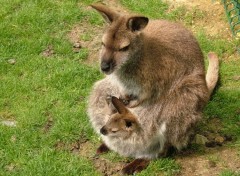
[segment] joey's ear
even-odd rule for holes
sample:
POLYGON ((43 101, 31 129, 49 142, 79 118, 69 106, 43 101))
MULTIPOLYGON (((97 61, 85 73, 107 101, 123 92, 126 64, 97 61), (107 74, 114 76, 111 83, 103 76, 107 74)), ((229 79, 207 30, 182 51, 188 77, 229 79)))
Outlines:
POLYGON ((128 110, 125 106, 122 101, 117 98, 113 96, 112 97, 112 103, 117 110, 119 114, 125 114, 129 111, 128 110))
POLYGON ((106 6, 100 3, 96 3, 91 5, 90 6, 95 9, 102 15, 106 22, 111 23, 119 16, 117 13, 110 9, 106 6))
POLYGON ((127 25, 128 29, 129 29, 134 32, 135 31, 140 31, 144 29, 148 23, 149 19, 147 17, 139 16, 135 16, 137 17, 133 17, 129 18, 129 19, 127 23, 127 25))

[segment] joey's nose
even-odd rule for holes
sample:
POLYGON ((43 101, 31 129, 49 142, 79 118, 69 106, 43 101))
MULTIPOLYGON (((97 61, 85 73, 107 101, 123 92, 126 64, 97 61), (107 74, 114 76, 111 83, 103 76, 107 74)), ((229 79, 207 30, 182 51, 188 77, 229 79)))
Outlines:
POLYGON ((103 126, 100 130, 100 133, 104 135, 107 135, 107 131, 103 126))
POLYGON ((101 62, 101 70, 104 72, 106 72, 110 71, 111 67, 111 63, 109 62, 103 62, 105 61, 101 62))

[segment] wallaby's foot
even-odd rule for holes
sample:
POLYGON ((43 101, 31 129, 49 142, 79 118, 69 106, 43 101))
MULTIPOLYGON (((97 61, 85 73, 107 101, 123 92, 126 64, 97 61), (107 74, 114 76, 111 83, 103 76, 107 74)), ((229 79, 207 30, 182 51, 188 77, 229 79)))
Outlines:
POLYGON ((151 160, 143 159, 135 159, 134 161, 125 166, 122 170, 123 174, 132 175, 135 173, 141 172, 143 170, 149 165, 150 161, 151 160))
POLYGON ((124 105, 130 108, 132 108, 138 106, 140 103, 139 98, 138 100, 137 96, 131 95, 125 95, 120 97, 121 101, 125 104, 124 105))
POLYGON ((158 154, 159 159, 160 158, 164 158, 174 156, 172 155, 176 154, 177 151, 176 150, 174 147, 169 145, 170 146, 166 146, 163 150, 163 151, 158 154))
POLYGON ((161 151, 158 155, 159 158, 166 158, 168 155, 168 148, 164 148, 163 151, 161 151))
POLYGON ((106 153, 111 150, 105 145, 107 144, 102 143, 98 148, 96 152, 97 156, 99 154, 106 153))

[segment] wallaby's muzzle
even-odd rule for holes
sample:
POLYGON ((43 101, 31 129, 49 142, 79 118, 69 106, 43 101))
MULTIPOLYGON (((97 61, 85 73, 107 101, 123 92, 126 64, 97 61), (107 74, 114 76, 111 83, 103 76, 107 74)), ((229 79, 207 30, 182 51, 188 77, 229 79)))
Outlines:
POLYGON ((100 129, 100 133, 104 135, 108 135, 106 134, 108 133, 105 127, 104 126, 100 129))
POLYGON ((101 68, 102 72, 106 73, 104 74, 109 74, 113 72, 114 66, 115 65, 113 61, 107 61, 109 62, 105 61, 102 61, 101 64, 101 68))

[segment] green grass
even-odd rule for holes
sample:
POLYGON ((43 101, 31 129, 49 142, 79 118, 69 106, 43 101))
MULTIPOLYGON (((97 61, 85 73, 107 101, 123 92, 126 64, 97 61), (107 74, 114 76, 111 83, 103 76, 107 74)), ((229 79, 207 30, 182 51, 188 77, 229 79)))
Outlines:
POLYGON ((17 122, 17 127, 11 127, 0 125, 0 175, 99 175, 94 169, 91 162, 85 158, 74 155, 71 152, 56 150, 54 146, 58 141, 73 141, 77 139, 82 135, 89 139, 93 136, 93 132, 88 121, 85 110, 86 104, 86 98, 93 82, 101 77, 98 69, 87 66, 80 61, 86 58, 88 52, 85 48, 78 53, 72 52, 72 45, 67 38, 67 34, 71 29, 73 25, 87 19, 98 24, 102 23, 101 17, 86 12, 78 1, 31 1, 15 0, 6 2, 2 0, 0 9, 1 13, 0 34, 1 43, 0 48, 0 80, 1 84, 0 95, 0 121, 7 120, 13 120, 17 122), (42 52, 50 46, 52 46, 54 54, 46 58, 42 56, 42 52), (47 133, 43 132, 49 118, 54 122, 52 126, 47 133), (13 58, 17 62, 13 65, 9 64, 8 60, 13 58))
POLYGON ((219 175, 222 176, 240 176, 240 173, 239 172, 235 172, 230 170, 226 170, 224 171, 219 175))
MULTIPOLYGON (((94 82, 102 77, 98 68, 89 66, 84 63, 90 51, 86 48, 81 49, 79 53, 73 52, 72 47, 67 35, 74 25, 87 22, 90 29, 103 24, 103 19, 94 11, 86 10, 86 6, 93 2, 93 0, 85 0, 81 1, 73 0, 52 1, 48 0, 37 1, 31 0, 14 0, 10 1, 0 0, 0 71, 0 121, 9 120, 16 122, 16 127, 11 127, 0 124, 0 175, 102 175, 95 168, 89 158, 74 154, 69 150, 56 149, 56 144, 61 141, 67 144, 74 142, 80 138, 90 140, 93 144, 99 143, 98 138, 92 129, 87 117, 86 111, 87 97, 94 82), (55 53, 45 58, 42 53, 50 46, 55 53), (45 129, 51 119, 52 123, 49 129, 45 129), (10 64, 9 59, 14 59, 16 63, 10 64)), ((240 137, 240 116, 239 112, 240 104, 240 83, 232 78, 239 75, 240 61, 223 61, 221 65, 221 78, 219 86, 205 111, 205 118, 211 118, 217 116, 224 124, 223 131, 227 131, 236 137, 240 137)), ((172 20, 183 20, 188 26, 192 18, 183 7, 167 13, 168 5, 159 1, 131 1, 121 0, 122 4, 131 10, 153 18, 166 18, 172 20)), ((220 56, 231 55, 235 50, 236 45, 239 45, 239 41, 227 41, 218 36, 209 37, 205 34, 204 30, 200 29, 196 35, 205 54, 211 50, 216 51, 220 56)), ((161 159, 151 163, 149 167, 139 175, 152 175, 156 174, 173 175, 179 172, 180 166, 172 159, 161 159)), ((116 154, 111 153, 103 157, 116 162, 125 160, 116 154)), ((82 40, 92 40, 92 34, 82 34, 82 40)), ((202 18, 201 11, 197 17, 202 18)), ((238 138, 236 145, 240 143, 238 138)), ((228 175, 227 171, 222 174, 228 175)))
POLYGON ((156 175, 156 176, 160 174, 163 175, 168 175, 166 176, 178 174, 180 170, 180 166, 172 159, 159 159, 155 161, 150 163, 150 164, 147 168, 147 169, 138 174, 139 176, 156 175))

